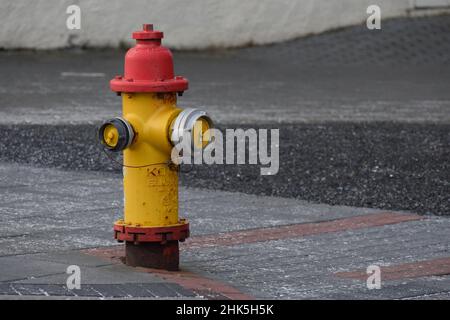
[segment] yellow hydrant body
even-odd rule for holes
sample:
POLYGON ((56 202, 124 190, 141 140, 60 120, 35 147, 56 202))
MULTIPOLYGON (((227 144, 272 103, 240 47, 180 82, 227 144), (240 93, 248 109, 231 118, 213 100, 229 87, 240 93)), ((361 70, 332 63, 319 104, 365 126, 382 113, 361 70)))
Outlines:
MULTIPOLYGON (((180 224, 178 216, 178 173, 175 167, 169 166, 172 146, 170 142, 170 125, 181 110, 176 107, 176 93, 135 93, 135 94, 122 94, 123 110, 123 118, 132 124, 134 130, 139 133, 130 147, 124 150, 124 166, 123 170, 124 192, 124 224, 142 227, 153 227, 170 226, 180 224)), ((118 224, 123 223, 119 220, 118 224)))
POLYGON ((122 96, 123 113, 121 118, 115 118, 103 124, 99 131, 99 137, 104 146, 112 151, 123 151, 124 218, 115 222, 114 228, 116 240, 126 242, 126 262, 130 265, 178 270, 178 241, 184 241, 189 235, 189 222, 178 217, 178 166, 171 161, 171 155, 174 145, 185 132, 194 132, 193 128, 199 125, 207 130, 213 124, 205 112, 194 109, 182 110, 176 107, 177 95, 187 89, 188 80, 173 75, 172 55, 168 49, 161 46, 162 33, 153 29, 152 25, 144 25, 144 30, 133 33, 133 38, 137 39, 137 45, 128 51, 125 60, 125 74, 110 81, 111 89, 122 96))

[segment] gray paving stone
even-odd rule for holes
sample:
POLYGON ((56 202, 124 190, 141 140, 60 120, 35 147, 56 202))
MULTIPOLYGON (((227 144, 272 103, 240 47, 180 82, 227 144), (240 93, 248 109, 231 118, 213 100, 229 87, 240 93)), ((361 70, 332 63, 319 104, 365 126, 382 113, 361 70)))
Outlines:
POLYGON ((61 297, 106 298, 193 298, 198 296, 176 284, 157 283, 137 284, 122 283, 120 284, 93 284, 83 285, 78 289, 68 290, 65 285, 47 284, 32 284, 8 283, 6 284, 0 284, 0 299, 4 296, 37 296, 48 297, 50 296, 61 297))
POLYGON ((0 281, 3 282, 8 281, 8 282, 46 276, 47 275, 66 273, 67 264, 52 262, 43 263, 42 261, 35 259, 31 256, 25 256, 20 256, 0 257, 0 281))
MULTIPOLYGON (((0 168, 3 173, 2 180, 5 185, 20 183, 15 188, 2 188, 0 195, 4 201, 0 211, 0 254, 5 255, 64 250, 87 247, 106 246, 117 243, 112 239, 112 223, 122 216, 123 207, 122 180, 120 176, 112 174, 41 169, 11 164, 1 164, 0 168), (93 185, 93 193, 89 192, 89 185, 93 185), (71 194, 71 186, 74 186, 75 193, 71 194)), ((180 216, 190 219, 192 234, 205 234, 276 225, 328 220, 381 211, 373 209, 358 208, 312 204, 301 200, 271 197, 265 197, 228 192, 203 190, 183 187, 180 191, 180 216)))
MULTIPOLYGON (((450 224, 449 219, 437 219, 433 218, 426 221, 414 221, 400 224, 383 226, 377 228, 352 230, 343 232, 315 235, 304 238, 283 240, 226 247, 196 249, 183 252, 183 260, 188 269, 202 272, 223 280, 226 279, 243 290, 262 298, 272 297, 285 298, 329 298, 344 297, 388 298, 397 299, 403 295, 426 294, 445 289, 435 289, 433 280, 424 286, 417 280, 408 280, 404 292, 401 284, 393 285, 388 283, 389 289, 376 295, 365 295, 365 282, 337 278, 333 273, 342 271, 363 270, 371 264, 384 265, 400 264, 449 256, 450 242, 448 235, 450 224)), ((448 284, 440 283, 445 288, 448 284)))
MULTIPOLYGON (((112 238, 111 226, 114 220, 121 216, 122 205, 120 177, 102 173, 76 172, 20 167, 20 175, 13 174, 19 167, 15 165, 1 164, 0 169, 6 174, 1 178, 5 187, 10 182, 14 189, 4 187, 2 196, 11 200, 1 208, 0 244, 0 293, 5 297, 19 293, 25 296, 46 297, 46 295, 100 298, 128 297, 159 298, 198 297, 193 293, 152 274, 139 272, 133 268, 82 254, 73 250, 117 244, 112 238), (64 292, 64 286, 67 279, 66 268, 72 264, 80 265, 82 272, 82 292, 64 292), (78 193, 71 199, 69 184, 74 186, 78 193), (92 183, 95 194, 87 190, 92 183), (118 187, 118 191, 112 192, 111 185, 118 187)), ((421 220, 376 227, 313 235, 305 237, 222 247, 187 249, 183 247, 181 254, 182 269, 230 284, 243 292, 262 298, 355 299, 410 299, 431 297, 445 298, 449 283, 445 277, 431 277, 383 282, 383 289, 369 292, 362 281, 337 278, 335 272, 365 269, 369 264, 390 265, 444 257, 448 257, 450 245, 450 220, 445 217, 428 216, 421 220)), ((190 219, 194 235, 206 234, 296 223, 318 222, 382 212, 381 210, 311 204, 300 200, 258 196, 227 192, 181 188, 180 213, 190 219)))

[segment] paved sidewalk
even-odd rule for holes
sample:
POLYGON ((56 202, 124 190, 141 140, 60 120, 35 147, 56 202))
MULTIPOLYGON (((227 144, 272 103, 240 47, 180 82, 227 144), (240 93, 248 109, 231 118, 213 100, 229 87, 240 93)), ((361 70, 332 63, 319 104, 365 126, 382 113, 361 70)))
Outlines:
POLYGON ((191 221, 192 236, 181 248, 181 271, 173 273, 125 266, 120 259, 123 248, 112 240, 111 224, 121 215, 122 203, 121 178, 117 174, 64 171, 7 164, 0 164, 0 220, 0 298, 19 298, 24 295, 39 298, 65 297, 112 298, 228 298, 232 299, 253 298, 393 298, 442 299, 450 297, 449 219, 432 216, 425 217, 403 212, 395 212, 339 206, 317 205, 298 200, 186 188, 180 190, 180 212, 191 221), (67 265, 80 265, 82 274, 82 290, 68 292, 65 287, 67 265), (365 268, 373 263, 382 267, 382 290, 367 290, 365 268))

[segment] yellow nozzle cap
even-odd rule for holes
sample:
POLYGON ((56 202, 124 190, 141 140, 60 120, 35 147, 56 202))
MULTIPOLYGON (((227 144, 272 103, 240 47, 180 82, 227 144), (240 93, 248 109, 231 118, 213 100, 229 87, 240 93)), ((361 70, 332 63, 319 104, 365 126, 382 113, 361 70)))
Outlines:
POLYGON ((105 144, 110 147, 114 147, 117 145, 119 137, 119 133, 116 127, 111 124, 108 124, 105 128, 103 134, 103 139, 105 144))
POLYGON ((204 118, 200 118, 195 122, 192 133, 193 135, 192 137, 194 145, 197 148, 202 148, 206 147, 209 142, 210 142, 211 138, 209 130, 210 128, 209 122, 205 119, 204 118))
POLYGON ((133 141, 134 137, 134 131, 131 125, 125 120, 121 118, 117 117, 112 119, 105 122, 98 130, 98 138, 101 143, 107 148, 111 151, 116 152, 121 151, 128 147, 133 141))

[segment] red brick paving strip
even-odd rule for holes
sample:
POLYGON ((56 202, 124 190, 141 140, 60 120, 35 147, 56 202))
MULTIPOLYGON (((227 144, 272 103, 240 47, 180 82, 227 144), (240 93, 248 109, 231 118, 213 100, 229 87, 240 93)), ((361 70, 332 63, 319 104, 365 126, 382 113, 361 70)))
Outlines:
POLYGON ((383 212, 353 217, 321 222, 306 223, 271 227, 237 231, 201 236, 196 236, 186 241, 182 248, 197 248, 221 246, 228 246, 251 243, 301 237, 319 234, 366 228, 392 224, 423 219, 422 217, 414 214, 401 214, 397 213, 383 212))
MULTIPOLYGON (((178 284, 186 289, 190 290, 201 296, 203 296, 208 299, 220 299, 243 300, 254 300, 252 296, 245 294, 234 288, 224 283, 201 276, 188 271, 179 271, 175 272, 148 268, 140 268, 140 267, 135 270, 146 272, 156 275, 169 282, 178 284)), ((123 245, 117 245, 109 248, 97 248, 82 250, 85 254, 96 256, 107 260, 111 260, 117 263, 121 263, 125 254, 123 245)))
POLYGON ((158 276, 170 282, 179 284, 179 285, 200 295, 203 295, 210 299, 217 299, 246 300, 253 300, 254 298, 249 295, 245 294, 230 286, 221 282, 203 277, 188 271, 182 271, 174 272, 156 269, 142 268, 137 268, 147 272, 149 272, 158 276))
MULTIPOLYGON (((404 214, 384 212, 334 220, 330 221, 298 224, 271 227, 221 233, 215 235, 195 236, 187 240, 182 247, 184 249, 199 248, 221 246, 228 246, 258 242, 302 237, 312 235, 335 232, 379 226, 423 219, 420 216, 411 214, 404 214)), ((249 299, 253 298, 228 285, 187 271, 171 272, 154 269, 138 268, 143 271, 155 274, 170 282, 176 283, 185 288, 193 291, 208 298, 249 299)), ((119 262, 124 255, 124 246, 121 245, 108 248, 101 248, 82 250, 88 254, 119 262)), ((367 276, 358 271, 353 273, 347 273, 347 275, 364 278, 367 276)))
MULTIPOLYGON (((429 276, 441 276, 450 274, 450 257, 420 261, 388 266, 380 266, 381 272, 381 280, 398 280, 410 278, 415 278, 429 276)), ((341 278, 345 278, 362 280, 366 280, 368 276, 365 270, 360 270, 356 271, 335 273, 335 275, 341 278)))

